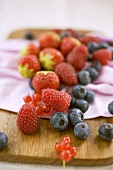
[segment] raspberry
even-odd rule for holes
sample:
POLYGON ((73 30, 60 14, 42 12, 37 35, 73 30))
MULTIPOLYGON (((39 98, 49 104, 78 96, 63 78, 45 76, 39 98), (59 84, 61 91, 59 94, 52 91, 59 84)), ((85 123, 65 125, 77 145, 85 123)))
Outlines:
POLYGON ((33 86, 37 93, 41 94, 42 90, 48 88, 57 89, 59 87, 60 81, 59 83, 59 79, 57 75, 57 74, 51 71, 39 71, 41 72, 37 72, 35 76, 33 78, 32 82, 33 86))
POLYGON ((95 60, 99 62, 103 65, 107 65, 110 61, 112 58, 112 54, 110 50, 106 49, 101 49, 96 51, 92 54, 94 55, 91 57, 95 60))
POLYGON ((72 86, 76 84, 77 84, 77 76, 75 71, 73 67, 73 66, 68 63, 63 62, 59 64, 58 64, 55 69, 55 71, 63 83, 67 85, 72 86))
POLYGON ((86 61, 88 57, 88 50, 86 46, 84 45, 80 45, 78 46, 77 46, 68 54, 66 59, 68 63, 70 63, 75 69, 79 71, 80 70, 85 66, 86 61))
POLYGON ((53 32, 45 32, 41 34, 40 35, 38 39, 42 49, 48 47, 58 48, 60 44, 61 39, 59 35, 57 33, 53 32))
POLYGON ((56 65, 64 61, 64 57, 60 51, 54 48, 46 48, 42 50, 39 55, 39 60, 41 64, 45 70, 55 70, 53 69, 57 66, 56 65))
POLYGON ((73 48, 81 44, 79 40, 73 37, 67 37, 63 38, 61 42, 60 51, 65 55, 66 55, 71 51, 72 51, 73 48))
POLYGON ((86 45, 91 42, 94 42, 99 43, 99 38, 91 36, 86 36, 79 38, 79 39, 81 43, 86 45))
POLYGON ((52 108, 54 110, 58 112, 62 112, 66 110, 69 106, 70 105, 71 97, 68 93, 63 92, 52 89, 48 89, 50 88, 46 89, 43 89, 42 92, 42 98, 43 102, 49 104, 52 108))
POLYGON ((19 130, 23 133, 28 135, 33 133, 37 131, 38 130, 40 126, 40 122, 39 117, 38 117, 34 106, 28 103, 25 104, 21 107, 17 116, 17 126, 19 130))
POLYGON ((35 73, 41 69, 40 64, 36 55, 28 55, 21 57, 19 60, 18 65, 18 69, 20 73, 24 78, 28 78, 32 77, 35 73))

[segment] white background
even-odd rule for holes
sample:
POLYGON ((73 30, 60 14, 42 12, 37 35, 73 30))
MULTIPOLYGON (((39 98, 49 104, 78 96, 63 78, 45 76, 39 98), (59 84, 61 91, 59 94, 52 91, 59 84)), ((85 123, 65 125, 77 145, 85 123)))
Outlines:
POLYGON ((69 27, 77 29, 90 29, 102 31, 106 33, 109 36, 113 37, 113 0, 0 0, 0 39, 2 39, 6 38, 9 33, 15 30, 25 28, 64 28, 69 27))

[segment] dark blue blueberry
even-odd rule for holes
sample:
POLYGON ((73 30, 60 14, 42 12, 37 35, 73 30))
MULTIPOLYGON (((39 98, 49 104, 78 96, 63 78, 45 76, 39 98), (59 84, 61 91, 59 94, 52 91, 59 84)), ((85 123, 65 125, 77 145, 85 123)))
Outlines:
POLYGON ((77 85, 72 88, 72 93, 74 97, 79 99, 83 99, 87 93, 87 91, 84 86, 81 85, 77 85))
POLYGON ((76 103, 77 101, 75 97, 72 97, 70 104, 70 106, 68 107, 72 108, 76 106, 76 103))
POLYGON ((26 32, 24 36, 25 39, 29 40, 33 40, 34 38, 34 37, 33 33, 29 32, 26 32))
POLYGON ((97 79, 99 75, 98 71, 94 68, 92 67, 90 67, 86 69, 89 73, 91 78, 91 81, 93 81, 97 79))
POLYGON ((29 84, 30 88, 34 90, 34 88, 32 84, 32 77, 29 81, 29 84))
POLYGON ((80 110, 76 108, 70 110, 68 115, 69 121, 70 121, 72 125, 74 125, 78 123, 83 121, 84 120, 84 116, 81 110, 80 110))
POLYGON ((100 43, 98 46, 99 49, 106 49, 110 46, 106 43, 100 43))
POLYGON ((89 107, 89 103, 85 100, 78 100, 76 106, 76 107, 82 111, 84 114, 88 109, 89 107))
POLYGON ((112 115, 113 113, 113 101, 109 103, 108 106, 108 110, 112 115))
POLYGON ((76 136, 81 139, 85 139, 89 136, 90 132, 89 126, 85 123, 81 122, 79 123, 77 123, 74 127, 74 132, 75 136, 76 136))
POLYGON ((72 36, 72 34, 68 31, 63 31, 63 33, 62 31, 60 35, 61 39, 62 39, 66 37, 72 36))
POLYGON ((100 72, 102 68, 102 67, 101 63, 97 61, 93 61, 91 67, 95 68, 98 72, 100 72))
POLYGON ((6 146, 8 142, 8 138, 6 134, 4 132, 0 132, 0 149, 2 149, 6 146))
POLYGON ((88 55, 88 59, 86 60, 91 61, 92 61, 92 54, 90 52, 88 55))
POLYGON ((112 140, 113 138, 113 124, 109 123, 105 123, 101 125, 98 130, 99 135, 102 139, 107 140, 112 140))
POLYGON ((86 95, 84 99, 89 103, 92 103, 94 100, 94 93, 95 92, 91 91, 88 90, 86 95))
POLYGON ((78 80, 80 84, 85 85, 89 84, 91 82, 91 78, 89 72, 85 70, 81 71, 78 73, 78 80))
POLYGON ((56 112, 50 119, 50 123, 54 129, 58 130, 56 131, 61 131, 66 129, 68 125, 68 116, 62 112, 56 112))
POLYGON ((95 42, 90 42, 90 44, 89 42, 87 46, 90 54, 91 53, 92 53, 98 49, 98 44, 95 42))

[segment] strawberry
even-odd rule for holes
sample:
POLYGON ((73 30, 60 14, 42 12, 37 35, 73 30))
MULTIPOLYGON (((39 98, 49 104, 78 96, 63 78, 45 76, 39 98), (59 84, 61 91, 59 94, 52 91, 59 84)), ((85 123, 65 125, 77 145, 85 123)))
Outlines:
POLYGON ((40 126, 40 122, 39 117, 38 117, 34 106, 28 103, 25 104, 21 107, 17 116, 17 126, 19 130, 23 133, 28 135, 33 133, 37 131, 38 130, 40 126))
POLYGON ((66 55, 76 46, 80 45, 81 43, 79 40, 73 37, 66 37, 62 39, 60 47, 60 51, 65 55, 66 55))
POLYGON ((40 51, 40 45, 38 45, 40 44, 36 45, 32 43, 28 44, 20 51, 20 56, 22 56, 30 54, 34 55, 38 55, 40 51))
POLYGON ((57 89, 59 86, 60 85, 59 78, 55 72, 49 71, 40 71, 36 73, 34 77, 33 76, 32 84, 37 93, 41 94, 42 90, 46 88, 48 88, 57 89))
POLYGON ((99 43, 100 42, 99 38, 92 36, 86 36, 79 38, 79 39, 81 43, 86 45, 91 42, 94 42, 99 43))
POLYGON ((74 68, 79 71, 80 70, 84 67, 87 60, 88 54, 88 50, 86 46, 84 45, 79 45, 81 46, 77 46, 68 54, 66 59, 69 64, 70 62, 71 66, 72 64, 74 68))
POLYGON ((102 49, 95 51, 92 56, 93 59, 99 62, 103 65, 107 65, 110 61, 112 58, 112 52, 110 50, 106 49, 102 49))
POLYGON ((38 39, 38 40, 40 44, 42 49, 48 47, 58 48, 60 44, 61 39, 59 35, 57 33, 53 32, 45 32, 41 34, 40 35, 38 39))
POLYGON ((67 85, 72 86, 76 84, 77 84, 77 76, 75 72, 74 67, 68 63, 64 62, 63 62, 59 64, 58 64, 55 69, 55 71, 59 77, 62 82, 67 85))
POLYGON ((41 69, 40 64, 36 55, 28 55, 21 57, 18 62, 18 69, 20 73, 24 78, 28 78, 32 77, 35 73, 41 69))
POLYGON ((68 106, 69 107, 71 99, 71 97, 68 93, 59 91, 53 89, 49 89, 50 88, 46 89, 43 89, 42 92, 42 101, 45 103, 49 104, 52 108, 54 110, 58 112, 62 112, 66 110, 67 110, 68 106))
POLYGON ((55 66, 60 63, 64 61, 64 57, 60 51, 54 48, 46 48, 42 50, 39 55, 39 60, 44 69, 49 70, 54 70, 55 66))

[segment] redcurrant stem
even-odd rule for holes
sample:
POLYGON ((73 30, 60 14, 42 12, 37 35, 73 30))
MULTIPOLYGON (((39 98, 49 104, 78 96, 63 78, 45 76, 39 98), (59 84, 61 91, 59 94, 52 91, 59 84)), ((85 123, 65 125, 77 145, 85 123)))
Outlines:
POLYGON ((63 159, 63 170, 65 170, 65 161, 63 159))

